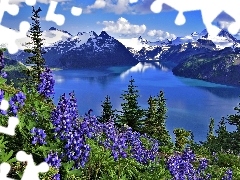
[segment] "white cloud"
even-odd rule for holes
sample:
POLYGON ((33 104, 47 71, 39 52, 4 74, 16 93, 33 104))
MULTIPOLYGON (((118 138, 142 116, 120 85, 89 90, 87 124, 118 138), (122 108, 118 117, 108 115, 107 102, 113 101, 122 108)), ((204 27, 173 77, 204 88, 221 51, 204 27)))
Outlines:
MULTIPOLYGON (((9 0, 10 3, 17 4, 19 5, 21 3, 25 3, 25 0, 9 0)), ((37 0, 37 2, 45 4, 48 4, 52 1, 50 0, 37 0)), ((72 0, 55 0, 53 1, 60 2, 67 2, 72 0)))
POLYGON ((113 12, 117 14, 121 14, 126 12, 130 12, 131 10, 130 6, 129 5, 129 0, 96 0, 94 4, 91 5, 86 7, 83 12, 86 13, 90 13, 95 9, 103 9, 107 11, 108 12, 113 12))
POLYGON ((145 25, 144 24, 140 25, 129 24, 131 23, 126 19, 122 17, 115 22, 113 21, 103 21, 102 23, 98 22, 96 23, 98 24, 102 24, 106 26, 107 27, 103 28, 103 31, 105 31, 117 34, 130 35, 136 35, 143 34, 146 30, 147 29, 145 25))
POLYGON ((148 36, 153 37, 154 37, 160 40, 171 39, 175 39, 176 37, 176 35, 172 34, 171 34, 168 32, 167 32, 160 30, 149 30, 147 34, 148 36))

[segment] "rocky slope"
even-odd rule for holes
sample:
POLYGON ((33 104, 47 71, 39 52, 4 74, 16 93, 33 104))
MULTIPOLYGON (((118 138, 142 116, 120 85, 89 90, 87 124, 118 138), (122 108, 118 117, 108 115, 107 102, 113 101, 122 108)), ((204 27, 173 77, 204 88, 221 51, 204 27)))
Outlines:
POLYGON ((174 75, 190 78, 198 79, 216 83, 224 84, 229 85, 240 86, 240 56, 238 52, 240 50, 236 51, 233 51, 232 48, 226 48, 222 50, 209 53, 198 54, 187 58, 184 61, 180 63, 175 67, 172 69, 174 75))

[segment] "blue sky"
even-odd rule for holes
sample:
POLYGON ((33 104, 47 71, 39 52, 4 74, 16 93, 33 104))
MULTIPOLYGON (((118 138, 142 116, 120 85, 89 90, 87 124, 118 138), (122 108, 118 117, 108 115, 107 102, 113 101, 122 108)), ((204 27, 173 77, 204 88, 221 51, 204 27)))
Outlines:
MULTIPOLYGON (((175 25, 174 21, 177 15, 177 11, 166 6, 164 8, 164 12, 157 14, 150 11, 150 6, 153 0, 139 0, 137 3, 131 4, 126 0, 54 0, 59 2, 55 13, 65 15, 65 25, 59 26, 54 22, 49 22, 45 20, 50 0, 37 0, 36 8, 41 7, 42 11, 40 13, 42 30, 46 30, 53 26, 58 29, 65 30, 74 35, 78 32, 88 32, 93 30, 98 34, 103 30, 115 38, 132 38, 142 36, 147 39, 156 40, 160 39, 173 38, 177 36, 185 36, 190 34, 195 31, 200 33, 205 27, 202 21, 201 15, 201 11, 195 11, 184 13, 187 22, 184 25, 180 26, 175 25), (82 7, 83 11, 80 16, 73 16, 70 11, 72 6, 82 7), (123 26, 126 28, 119 28, 123 26)), ((24 20, 32 23, 30 18, 32 11, 32 7, 27 6, 24 2, 24 0, 11 0, 10 2, 18 3, 20 6, 20 13, 16 16, 12 16, 6 13, 5 13, 2 21, 2 25, 15 29, 18 29, 19 23, 24 20)), ((217 24, 222 28, 226 27, 229 22, 234 20, 224 13, 216 18, 215 24, 217 24)))

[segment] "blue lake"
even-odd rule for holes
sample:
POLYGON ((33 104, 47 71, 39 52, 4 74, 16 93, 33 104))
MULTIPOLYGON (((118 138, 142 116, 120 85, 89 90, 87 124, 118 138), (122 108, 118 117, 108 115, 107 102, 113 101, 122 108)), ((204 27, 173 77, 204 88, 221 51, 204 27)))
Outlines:
MULTIPOLYGON (((54 100, 56 104, 59 99, 60 95, 74 91, 78 102, 78 107, 80 115, 85 114, 89 109, 93 109, 93 115, 100 115, 101 111, 101 105, 104 100, 105 96, 109 95, 114 109, 120 110, 122 101, 120 97, 124 90, 126 90, 131 76, 135 79, 135 84, 139 92, 139 105, 146 109, 148 108, 147 101, 150 95, 154 96, 158 94, 160 90, 163 90, 165 95, 168 110, 167 114, 168 116, 166 124, 167 128, 172 136, 173 138, 173 130, 176 128, 184 128, 193 131, 195 139, 195 141, 205 140, 208 128, 210 117, 215 118, 215 130, 217 127, 217 122, 223 117, 227 117, 227 115, 235 113, 233 109, 240 101, 240 88, 233 87, 186 78, 178 77, 173 75, 170 69, 156 62, 154 63, 144 63, 142 62, 132 67, 106 67, 75 70, 66 70, 54 71, 55 85, 55 95, 54 100)), ((231 126, 226 126, 230 131, 235 130, 235 127, 231 126)))

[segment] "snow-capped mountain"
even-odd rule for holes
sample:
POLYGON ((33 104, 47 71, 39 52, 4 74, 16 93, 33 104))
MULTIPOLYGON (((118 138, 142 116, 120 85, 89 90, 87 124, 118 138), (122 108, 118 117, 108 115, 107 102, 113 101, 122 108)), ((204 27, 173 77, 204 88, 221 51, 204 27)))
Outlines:
POLYGON ((194 32, 189 35, 182 37, 176 37, 175 39, 162 41, 152 42, 145 40, 143 42, 142 37, 139 37, 137 41, 135 40, 138 43, 133 43, 134 41, 126 40, 122 42, 138 60, 142 61, 143 60, 157 60, 164 59, 164 57, 169 57, 165 55, 173 52, 178 53, 186 51, 190 55, 192 50, 194 55, 197 51, 202 53, 202 52, 210 50, 213 51, 218 51, 227 47, 230 47, 234 49, 240 47, 240 44, 237 39, 232 36, 231 34, 224 30, 222 30, 215 38, 209 35, 205 28, 202 32, 198 33, 199 32, 194 32), (137 44, 139 46, 134 46, 137 44))
MULTIPOLYGON (((157 60, 165 61, 170 60, 179 62, 186 57, 202 53, 209 53, 212 51, 218 51, 227 47, 235 49, 240 47, 238 40, 226 31, 222 30, 215 38, 209 35, 206 29, 201 32, 194 32, 189 35, 182 37, 177 37, 171 40, 166 39, 166 40, 152 42, 142 37, 129 39, 116 39, 110 36, 103 30, 99 36, 95 31, 85 32, 78 32, 77 34, 73 35, 69 32, 51 27, 50 29, 42 33, 44 41, 43 49, 47 52, 44 56, 47 64, 51 67, 68 67, 77 66, 81 67, 93 65, 124 64, 133 64, 138 62, 136 61, 157 60)), ((29 54, 22 51, 25 48, 24 43, 29 42, 31 39, 26 38, 20 39, 17 42, 21 51, 13 55, 7 54, 10 58, 24 62, 29 54)))
MULTIPOLYGON (((43 32, 43 39, 45 39, 45 43, 42 49, 47 53, 42 56, 46 59, 46 64, 51 67, 70 68, 78 68, 88 66, 111 65, 134 65, 138 63, 138 62, 126 48, 125 46, 115 39, 107 34, 105 31, 102 31, 100 35, 97 35, 94 31, 86 32, 78 32, 75 36, 67 32, 68 31, 59 30, 53 27, 48 30, 43 32)), ((30 55, 22 50, 13 55, 7 54, 11 58, 24 62, 30 55)), ((21 49, 25 48, 23 45, 21 49)), ((24 40, 28 43, 29 41, 24 40)), ((23 44, 23 39, 21 43, 23 44)))

